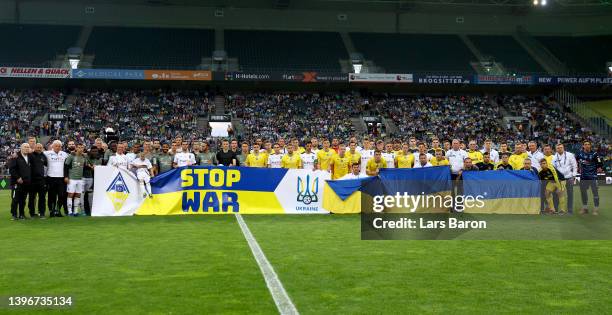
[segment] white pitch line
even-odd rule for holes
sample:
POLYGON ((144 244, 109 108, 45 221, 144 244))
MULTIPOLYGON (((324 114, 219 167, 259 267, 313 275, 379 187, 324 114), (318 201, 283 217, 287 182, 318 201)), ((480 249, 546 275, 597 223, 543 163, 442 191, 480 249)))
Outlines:
POLYGON ((247 241, 253 255, 261 271, 268 288, 276 305, 278 310, 281 315, 288 315, 293 314, 298 315, 299 313, 295 306, 288 295, 272 266, 267 259, 265 255, 240 214, 235 214, 236 218, 244 236, 247 241))

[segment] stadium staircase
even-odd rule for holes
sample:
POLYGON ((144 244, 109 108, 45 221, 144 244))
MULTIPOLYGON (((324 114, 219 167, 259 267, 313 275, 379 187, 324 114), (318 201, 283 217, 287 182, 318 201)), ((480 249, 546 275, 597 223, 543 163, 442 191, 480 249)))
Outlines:
POLYGON ((223 115, 226 113, 225 104, 225 97, 222 95, 216 95, 215 98, 214 102, 215 108, 215 114, 218 115, 223 115))
POLYGON ((367 127, 363 119, 363 117, 359 116, 361 117, 355 117, 351 118, 351 122, 354 128, 356 134, 360 134, 364 135, 367 134, 367 127))
POLYGON ((609 116, 601 112, 598 107, 611 105, 612 101, 592 102, 583 102, 574 95, 568 91, 563 89, 559 89, 552 94, 553 97, 558 100, 560 104, 566 104, 572 111, 569 117, 583 125, 587 126, 602 136, 609 138, 612 136, 612 120, 609 116))
POLYGON ((516 33, 513 36, 516 41, 530 54, 532 58, 536 61, 551 75, 562 75, 567 73, 568 71, 567 67, 552 53, 541 43, 530 35, 525 29, 519 26, 516 33))
POLYGON ((394 135, 399 134, 399 129, 395 123, 392 119, 382 118, 383 125, 385 126, 386 133, 389 135, 394 135))
POLYGON ((485 74, 487 73, 484 68, 484 67, 480 66, 488 61, 485 57, 468 37, 467 35, 463 34, 459 35, 459 36, 463 42, 469 49, 476 58, 477 58, 478 64, 472 63, 472 66, 477 73, 478 74, 485 74))
POLYGON ((207 130, 209 125, 208 117, 203 116, 199 116, 197 119, 197 126, 198 130, 207 130))

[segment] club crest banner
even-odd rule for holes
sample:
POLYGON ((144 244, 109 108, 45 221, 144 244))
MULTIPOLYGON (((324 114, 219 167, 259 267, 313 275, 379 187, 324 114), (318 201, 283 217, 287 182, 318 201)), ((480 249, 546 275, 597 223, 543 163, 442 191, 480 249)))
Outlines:
POLYGON ((134 175, 128 171, 106 166, 95 168, 94 206, 91 214, 95 216, 122 215, 167 215, 190 214, 240 214, 329 213, 322 208, 324 182, 330 178, 330 174, 323 171, 295 170, 239 167, 230 168, 222 167, 195 166, 178 168, 159 175, 151 179, 152 198, 145 198, 134 175))
POLYGON ((94 193, 92 205, 92 216, 120 216, 133 215, 141 205, 143 200, 141 191, 139 193, 139 184, 134 174, 130 171, 108 166, 98 166, 95 168, 94 187, 94 193))

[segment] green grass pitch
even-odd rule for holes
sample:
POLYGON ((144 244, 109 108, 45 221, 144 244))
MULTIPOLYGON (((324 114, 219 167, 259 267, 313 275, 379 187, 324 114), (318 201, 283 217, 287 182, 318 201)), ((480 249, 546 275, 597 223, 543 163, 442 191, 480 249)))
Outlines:
MULTIPOLYGON (((545 313, 606 314, 612 304, 612 241, 487 241, 464 240, 442 241, 361 241, 358 215, 260 215, 243 216, 300 313, 307 314, 451 313, 456 314, 540 314, 545 313)), ((275 314, 277 309, 234 216, 191 216, 100 218, 64 218, 10 222, 8 191, 1 191, 0 206, 5 209, 0 216, 0 297, 19 295, 74 295, 73 307, 52 310, 40 309, 12 309, 0 305, 0 314, 30 314, 36 312, 83 314, 208 314, 226 313, 275 314)), ((602 220, 611 218, 612 187, 601 188, 602 202, 602 220)), ((575 216, 562 219, 576 220, 575 216)))

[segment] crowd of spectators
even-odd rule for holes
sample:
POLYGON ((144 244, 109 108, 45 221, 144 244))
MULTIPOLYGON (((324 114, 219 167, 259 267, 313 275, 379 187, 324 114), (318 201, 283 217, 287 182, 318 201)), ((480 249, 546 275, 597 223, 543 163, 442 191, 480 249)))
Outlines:
POLYGON ((4 169, 6 158, 18 144, 25 141, 29 135, 49 135, 52 130, 53 126, 50 122, 35 123, 47 113, 54 110, 64 102, 65 94, 58 90, 51 90, 43 89, 39 90, 31 89, 24 90, 0 89, 0 169, 4 169))
POLYGON ((171 92, 160 90, 114 90, 110 91, 90 91, 75 94, 74 102, 68 116, 63 133, 56 136, 61 140, 72 139, 86 143, 91 143, 99 136, 102 129, 110 127, 118 131, 121 138, 128 139, 150 139, 169 140, 180 135, 188 139, 200 137, 207 133, 208 129, 197 127, 197 120, 200 115, 207 117, 212 108, 213 96, 207 93, 200 93, 196 91, 175 91, 171 92))
POLYGON ((277 93, 273 94, 235 94, 227 97, 226 106, 233 116, 242 120, 245 140, 259 137, 274 140, 283 137, 287 138, 294 137, 301 139, 312 137, 320 137, 346 139, 356 131, 350 119, 360 115, 364 106, 362 99, 356 95, 343 93, 336 94, 304 93, 277 93))
POLYGON ((442 139, 475 139, 482 143, 486 138, 490 138, 496 142, 506 139, 509 135, 509 131, 500 124, 501 114, 499 107, 489 105, 486 97, 467 96, 426 97, 418 96, 399 96, 393 97, 385 96, 373 97, 372 103, 380 115, 392 119, 399 130, 399 134, 394 136, 409 137, 413 136, 419 139, 426 139, 435 136, 442 139))

